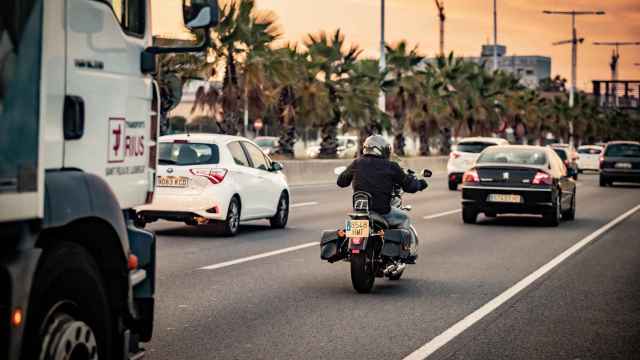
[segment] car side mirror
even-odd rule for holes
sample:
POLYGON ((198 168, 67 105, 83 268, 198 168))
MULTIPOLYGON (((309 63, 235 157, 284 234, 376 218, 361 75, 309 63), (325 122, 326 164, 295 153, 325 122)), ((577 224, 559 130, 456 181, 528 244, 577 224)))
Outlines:
POLYGON ((339 175, 346 170, 346 166, 339 166, 341 167, 336 167, 334 170, 334 174, 337 175, 339 175))
POLYGON ((431 170, 427 169, 424 169, 422 172, 422 176, 426 178, 428 178, 432 177, 433 174, 431 170))
POLYGON ((272 162, 271 169, 271 171, 275 172, 282 171, 284 168, 283 164, 278 162, 272 162))
POLYGON ((218 2, 217 0, 183 0, 183 20, 186 27, 191 30, 198 29, 205 29, 213 27, 217 25, 219 21, 220 12, 218 2))

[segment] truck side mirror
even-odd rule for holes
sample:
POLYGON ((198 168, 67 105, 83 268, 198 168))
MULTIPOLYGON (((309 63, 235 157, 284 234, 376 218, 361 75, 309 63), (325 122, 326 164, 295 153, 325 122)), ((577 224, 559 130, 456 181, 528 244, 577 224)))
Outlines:
POLYGON ((219 21, 219 16, 220 12, 218 2, 217 0, 183 0, 183 18, 185 26, 191 30, 198 29, 205 29, 213 27, 217 25, 219 21))

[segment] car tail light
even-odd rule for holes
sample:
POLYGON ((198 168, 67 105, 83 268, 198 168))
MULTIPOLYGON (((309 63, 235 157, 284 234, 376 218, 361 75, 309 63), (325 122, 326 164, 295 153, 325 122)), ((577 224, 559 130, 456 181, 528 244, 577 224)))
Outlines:
POLYGON ((599 166, 602 170, 604 163, 604 156, 600 156, 599 160, 599 164, 600 164, 599 166))
POLYGON ((532 182, 532 184, 537 185, 551 185, 553 184, 553 180, 551 176, 547 173, 543 172, 538 172, 535 176, 532 182))
POLYGON ((221 183, 224 179, 229 170, 225 169, 191 169, 189 172, 193 175, 207 178, 212 184, 217 184, 221 183))
POLYGON ((459 152, 455 152, 455 151, 451 153, 450 154, 450 158, 453 160, 457 159, 461 157, 461 154, 459 152))
POLYGON ((478 173, 476 170, 470 170, 466 172, 465 173, 463 177, 463 183, 479 183, 480 181, 478 173))

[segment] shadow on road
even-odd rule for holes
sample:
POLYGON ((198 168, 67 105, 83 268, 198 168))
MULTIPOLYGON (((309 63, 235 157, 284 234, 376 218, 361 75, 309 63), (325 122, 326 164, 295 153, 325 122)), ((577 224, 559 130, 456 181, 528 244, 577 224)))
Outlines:
MULTIPOLYGON (((226 237, 221 234, 221 229, 219 225, 204 225, 192 226, 185 225, 172 228, 166 228, 153 231, 158 235, 170 237, 193 237, 195 238, 210 237, 226 239, 231 239, 234 237, 226 237)), ((237 236, 246 235, 258 232, 264 232, 268 233, 272 232, 281 231, 281 230, 272 229, 267 223, 263 224, 251 223, 249 224, 241 224, 237 236)))

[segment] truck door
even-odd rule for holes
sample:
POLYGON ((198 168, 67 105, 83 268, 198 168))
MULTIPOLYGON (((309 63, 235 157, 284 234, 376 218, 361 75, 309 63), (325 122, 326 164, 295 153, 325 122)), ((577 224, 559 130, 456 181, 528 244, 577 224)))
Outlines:
POLYGON ((64 166, 95 174, 106 179, 119 201, 122 208, 127 208, 144 203, 147 192, 152 186, 153 181, 149 166, 152 89, 152 78, 141 73, 140 60, 142 51, 151 44, 150 15, 146 0, 95 1, 91 0, 66 0, 66 34, 67 38, 66 79, 67 83, 65 109, 72 114, 84 108, 84 126, 77 139, 66 137, 64 149, 64 166))

